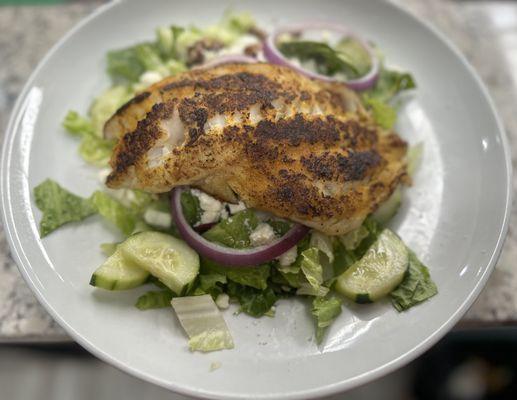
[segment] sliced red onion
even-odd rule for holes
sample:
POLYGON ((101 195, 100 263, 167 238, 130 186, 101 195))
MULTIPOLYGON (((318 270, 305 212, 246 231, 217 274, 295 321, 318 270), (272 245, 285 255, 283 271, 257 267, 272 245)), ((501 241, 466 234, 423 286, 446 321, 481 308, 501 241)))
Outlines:
POLYGON ((379 60, 374 51, 368 43, 343 26, 334 23, 313 21, 309 22, 290 25, 278 29, 268 36, 264 44, 264 56, 270 63, 289 67, 311 78, 317 79, 329 82, 342 82, 352 89, 358 91, 366 90, 374 86, 379 76, 380 64, 379 60), (318 30, 333 31, 341 34, 345 37, 354 39, 367 51, 371 59, 371 66, 369 71, 363 76, 356 79, 344 81, 308 70, 291 61, 281 53, 276 44, 278 37, 283 34, 290 33, 301 33, 308 30, 318 30))
POLYGON ((192 68, 193 69, 211 68, 219 65, 235 63, 256 63, 259 61, 252 57, 244 55, 238 54, 226 54, 228 55, 223 55, 210 60, 203 64, 192 68))
POLYGON ((181 202, 181 193, 187 188, 183 187, 178 187, 172 190, 171 201, 172 217, 183 239, 195 250, 201 255, 221 264, 228 266, 256 266, 272 260, 276 258, 294 246, 307 234, 310 229, 300 224, 296 224, 283 236, 266 245, 244 249, 235 249, 220 245, 209 241, 196 232, 188 223, 183 213, 181 202))

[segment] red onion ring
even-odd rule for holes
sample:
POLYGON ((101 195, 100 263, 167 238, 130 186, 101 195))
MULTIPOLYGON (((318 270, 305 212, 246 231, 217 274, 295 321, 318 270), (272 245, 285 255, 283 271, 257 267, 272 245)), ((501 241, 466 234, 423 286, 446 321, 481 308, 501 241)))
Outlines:
POLYGON ((226 54, 228 55, 223 55, 210 60, 203 64, 191 69, 198 69, 209 68, 214 67, 219 65, 235 63, 243 63, 247 64, 252 63, 256 63, 259 61, 252 57, 244 55, 238 54, 226 54))
POLYGON ((275 240, 269 244, 252 248, 244 249, 235 249, 220 245, 209 241, 196 232, 188 223, 183 213, 181 202, 181 193, 187 188, 183 187, 178 187, 172 190, 171 199, 171 204, 172 216, 180 234, 185 241, 195 250, 201 255, 221 264, 227 266, 256 266, 272 260, 276 258, 294 246, 307 234, 310 229, 300 224, 296 224, 282 237, 275 240))
POLYGON ((264 56, 270 63, 289 67, 311 78, 317 79, 329 82, 343 82, 341 80, 307 70, 297 65, 284 56, 277 47, 276 42, 280 35, 286 33, 300 33, 307 30, 326 30, 341 33, 345 37, 355 39, 368 53, 371 60, 371 66, 369 71, 363 76, 357 79, 344 81, 347 86, 352 89, 358 91, 366 90, 374 86, 379 76, 380 64, 379 60, 375 53, 369 44, 358 36, 354 34, 349 30, 342 26, 334 23, 326 22, 314 22, 309 22, 290 25, 278 29, 268 36, 264 44, 264 56))

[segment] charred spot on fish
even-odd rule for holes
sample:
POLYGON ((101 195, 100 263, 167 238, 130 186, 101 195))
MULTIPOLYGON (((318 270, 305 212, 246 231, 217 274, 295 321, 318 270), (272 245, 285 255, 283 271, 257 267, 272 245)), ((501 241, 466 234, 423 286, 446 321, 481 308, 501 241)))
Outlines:
POLYGON ((312 144, 321 143, 330 144, 338 141, 340 135, 335 125, 330 121, 318 118, 313 120, 307 119, 301 114, 296 114, 292 119, 281 119, 277 121, 264 120, 259 122, 255 130, 255 136, 258 141, 280 141, 287 142, 292 146, 298 146, 302 143, 306 142, 312 144))

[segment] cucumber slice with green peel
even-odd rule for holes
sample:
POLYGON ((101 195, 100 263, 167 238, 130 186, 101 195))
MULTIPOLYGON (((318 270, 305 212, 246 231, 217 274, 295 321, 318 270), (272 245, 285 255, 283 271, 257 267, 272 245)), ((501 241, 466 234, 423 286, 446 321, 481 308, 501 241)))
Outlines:
POLYGON ((149 275, 149 272, 139 266, 131 260, 125 258, 118 247, 113 254, 93 273, 90 281, 90 285, 108 290, 125 290, 137 287, 145 283, 149 275))
POLYGON ((200 263, 198 254, 183 241, 169 235, 158 232, 148 231, 135 234, 130 237, 119 246, 125 258, 129 259, 158 279, 176 294, 181 295, 185 287, 194 281, 199 272, 200 263))
POLYGON ((354 301, 360 303, 364 303, 373 302, 387 295, 395 289, 402 281, 408 268, 409 260, 409 256, 407 248, 400 238, 390 230, 384 229, 376 240, 361 259, 356 262, 337 278, 335 290, 354 301))
POLYGON ((398 210, 401 204, 402 198, 402 190, 400 186, 398 186, 388 199, 383 203, 379 207, 372 215, 372 218, 381 225, 385 225, 394 217, 398 210))

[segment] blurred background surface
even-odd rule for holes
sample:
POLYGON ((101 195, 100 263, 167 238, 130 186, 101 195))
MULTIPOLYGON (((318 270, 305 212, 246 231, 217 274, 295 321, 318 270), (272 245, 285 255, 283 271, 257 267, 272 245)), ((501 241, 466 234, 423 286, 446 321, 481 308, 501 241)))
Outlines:
MULTIPOLYGON (((501 259, 484 292, 457 328, 426 354, 406 367, 377 381, 347 393, 332 397, 334 399, 493 399, 517 399, 517 274, 514 264, 517 257, 517 239, 510 224, 510 231, 501 259)), ((76 345, 40 306, 21 278, 12 260, 0 226, 0 400, 37 399, 47 400, 76 399, 184 399, 165 390, 131 377, 96 359, 76 345)), ((517 144, 517 1, 445 0, 395 0, 412 12, 433 24, 457 45, 473 65, 489 88, 505 125, 513 149, 517 144)), ((26 79, 50 47, 79 20, 104 2, 96 1, 22 0, 0 0, 0 141, 3 137, 10 111, 26 79)))

